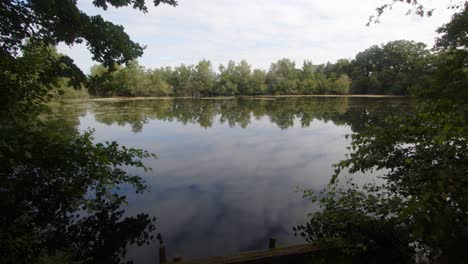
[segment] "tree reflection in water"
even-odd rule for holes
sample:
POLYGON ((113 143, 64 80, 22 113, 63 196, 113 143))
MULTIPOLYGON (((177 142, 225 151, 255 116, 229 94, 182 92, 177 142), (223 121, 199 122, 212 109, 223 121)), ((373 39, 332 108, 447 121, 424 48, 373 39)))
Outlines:
POLYGON ((337 125, 350 125, 354 131, 358 132, 365 122, 375 122, 383 117, 384 112, 404 111, 410 107, 408 99, 392 99, 392 104, 388 103, 389 98, 367 98, 327 97, 316 98, 306 97, 295 97, 297 98, 227 99, 189 99, 101 101, 91 102, 88 106, 90 111, 94 113, 97 121, 108 125, 115 124, 122 126, 128 124, 132 127, 133 132, 137 133, 142 131, 143 127, 149 120, 154 119, 166 121, 176 121, 185 124, 196 124, 204 128, 210 128, 215 120, 219 120, 221 124, 226 123, 231 127, 238 126, 246 129, 254 117, 256 119, 266 116, 281 129, 287 129, 293 126, 295 118, 299 119, 302 127, 308 127, 314 119, 326 122, 332 121, 337 125))
POLYGON ((127 173, 124 167, 137 167, 146 169, 141 160, 152 155, 142 150, 121 147, 115 142, 111 142, 94 144, 90 132, 78 133, 76 129, 77 119, 59 117, 52 120, 45 118, 12 125, 2 124, 0 131, 1 136, 0 153, 0 208, 2 212, 0 219, 0 256, 4 263, 67 262, 80 261, 80 263, 118 263, 126 256, 126 249, 129 244, 141 245, 152 241, 155 229, 155 219, 150 218, 148 214, 141 213, 134 216, 125 216, 123 207, 126 197, 116 191, 122 186, 131 186, 138 194, 146 190, 145 182, 138 176, 127 173))
MULTIPOLYGON (((153 122, 157 120, 183 124, 191 124, 205 129, 216 128, 218 124, 227 124, 223 128, 238 127, 247 132, 251 129, 255 130, 258 120, 267 120, 285 132, 296 128, 314 126, 311 122, 318 121, 335 126, 348 126, 357 134, 363 125, 369 123, 378 123, 388 111, 399 111, 410 107, 408 100, 392 99, 358 98, 336 97, 338 98, 312 98, 236 99, 231 100, 215 99, 130 100, 98 101, 59 104, 54 105, 51 117, 61 124, 68 124, 70 134, 79 125, 81 116, 88 120, 91 114, 93 120, 90 126, 106 124, 104 132, 99 129, 95 132, 101 141, 113 137, 114 131, 107 130, 109 125, 130 126, 133 133, 129 131, 119 135, 129 139, 117 137, 118 142, 125 145, 134 143, 132 134, 141 134, 146 141, 143 145, 164 156, 165 168, 161 167, 159 163, 152 166, 160 172, 163 179, 148 178, 150 187, 155 192, 143 199, 146 205, 142 205, 141 199, 137 201, 139 210, 156 216, 163 221, 173 218, 173 222, 179 222, 174 218, 180 218, 180 209, 174 208, 159 216, 160 209, 150 210, 153 206, 175 199, 194 210, 209 210, 203 223, 212 223, 211 214, 224 211, 223 217, 232 217, 231 202, 242 202, 237 195, 232 196, 233 201, 228 201, 221 195, 244 188, 252 182, 234 177, 246 174, 255 177, 256 189, 261 190, 271 184, 279 184, 288 189, 287 184, 294 182, 294 172, 290 166, 297 166, 315 158, 326 165, 334 156, 328 153, 326 163, 318 150, 303 152, 305 149, 296 149, 298 160, 290 164, 290 159, 282 160, 281 164, 288 164, 279 171, 275 164, 266 165, 269 170, 259 170, 252 174, 235 166, 244 166, 238 156, 212 152, 199 153, 200 149, 187 145, 182 146, 184 154, 172 151, 171 160, 167 160, 168 155, 162 147, 155 148, 153 135, 168 137, 174 130, 154 132, 153 122), (216 209, 205 204, 205 200, 218 195, 219 202, 216 209), (180 164, 181 160, 199 151, 197 156, 180 164), (209 185, 209 177, 218 179, 219 185, 209 185), (174 163, 180 169, 169 170, 167 162, 174 163), (203 175, 186 182, 183 177, 193 175, 203 175), (234 185, 224 186, 227 179, 238 182, 234 185), (206 186, 201 194, 195 193, 199 186, 206 186), (191 174, 185 176, 183 168, 190 168, 191 174), (309 156, 306 161, 298 156, 312 154, 316 156, 309 156), (191 197, 197 201, 184 201, 184 197, 191 197), (280 173, 286 173, 289 178, 281 177, 280 173), (216 163, 209 157, 217 157, 216 163), (202 162, 207 159, 208 165, 202 162), (191 167, 186 164, 191 164, 197 168, 191 167)), ((170 249, 180 248, 187 257, 187 249, 195 239, 201 240, 208 239, 200 236, 204 227, 195 225, 190 233, 185 229, 190 227, 178 226, 181 234, 164 233, 171 244, 170 249)), ((125 243, 102 244, 97 251, 89 250, 87 254, 93 255, 99 252, 116 252, 125 253, 125 243)), ((245 217, 250 217, 251 225, 256 226, 255 222, 262 216, 261 212, 252 214, 254 207, 249 207, 237 212, 245 217)), ((255 235, 257 240, 242 244, 241 249, 255 249, 264 246, 267 239, 260 239, 255 235)), ((238 140, 249 140, 246 135, 228 132, 225 137, 211 138, 210 144, 217 144, 221 141, 230 141, 228 134, 242 137, 238 140)), ((266 228, 272 232, 286 232, 289 226, 271 222, 266 228)), ((260 150, 249 155, 239 153, 249 149, 239 147, 234 151, 243 156, 259 155, 273 163, 272 159, 260 150)), ((268 141, 261 144, 282 147, 271 141, 278 139, 270 134, 264 139, 268 141)), ((104 214, 103 223, 113 222, 110 214, 104 214)), ((316 167, 310 173, 328 175, 316 167)), ((252 194, 252 199, 260 199, 256 204, 263 204, 263 198, 252 194)), ((112 225, 100 224, 106 234, 112 225)), ((217 230, 222 232, 227 227, 220 224, 217 230)), ((296 134, 296 140, 302 141, 302 135, 296 134)), ((237 222, 224 219, 225 223, 235 224, 237 222)), ((278 149, 277 155, 280 160, 283 154, 278 149)), ((227 147, 233 147, 234 143, 225 142, 227 147)), ((129 237, 138 233, 124 232, 129 237)), ((192 138, 190 132, 186 131, 187 139, 192 138)), ((208 144, 204 139, 199 138, 201 144, 208 144)), ((83 236, 85 242, 91 238, 83 236)), ((333 143, 341 146, 342 141, 333 143)), ((253 167, 257 160, 251 160, 253 167)), ((226 249, 215 248, 221 252, 226 249)), ((179 141, 176 145, 185 144, 179 141)), ((283 194, 276 194, 283 198, 283 194)), ((144 224, 147 219, 140 222, 144 224)), ((212 133, 211 129, 206 134, 212 133)), ((264 231, 259 230, 259 235, 264 231)), ((131 202, 135 203, 132 197, 131 202)), ((163 127, 163 123, 158 123, 163 127)))

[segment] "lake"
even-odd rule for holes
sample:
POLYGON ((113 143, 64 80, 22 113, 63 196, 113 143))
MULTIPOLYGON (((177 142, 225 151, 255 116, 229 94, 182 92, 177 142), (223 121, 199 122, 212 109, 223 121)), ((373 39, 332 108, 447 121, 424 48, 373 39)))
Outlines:
MULTIPOLYGON (((308 213, 316 210, 308 200, 304 199, 298 188, 310 188, 318 191, 326 186, 333 171, 331 165, 344 158, 350 142, 345 136, 360 131, 366 123, 373 122, 385 113, 407 109, 411 103, 408 99, 394 98, 321 97, 297 97, 299 98, 191 99, 120 100, 94 100, 54 104, 53 117, 60 118, 83 131, 94 128, 95 142, 116 141, 121 145, 144 149, 156 154, 158 159, 145 159, 145 164, 152 167, 153 171, 128 170, 144 177, 150 190, 140 196, 124 186, 121 191, 127 195, 126 215, 134 215, 143 211, 157 218, 157 231, 162 234, 170 257, 181 256, 185 259, 196 257, 220 255, 267 248, 270 236, 276 238, 279 245, 287 245, 305 243, 302 239, 293 235, 292 227, 304 222, 308 213)), ((137 263, 157 263, 157 244, 153 242, 150 246, 129 248, 129 257, 137 263)))

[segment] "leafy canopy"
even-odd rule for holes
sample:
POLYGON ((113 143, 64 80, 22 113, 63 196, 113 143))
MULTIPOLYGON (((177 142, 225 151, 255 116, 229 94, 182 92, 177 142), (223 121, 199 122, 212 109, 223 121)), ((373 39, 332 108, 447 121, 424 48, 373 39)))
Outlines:
POLYGON ((421 93, 421 101, 415 113, 407 113, 401 114, 391 113, 385 118, 366 123, 358 135, 353 133, 349 157, 335 165, 336 170, 328 188, 319 193, 306 189, 303 194, 319 205, 322 210, 310 216, 309 221, 295 228, 296 232, 311 242, 322 243, 330 243, 341 246, 345 252, 358 256, 366 262, 393 263, 465 263, 467 258, 466 245, 468 241, 468 165, 468 124, 466 86, 468 79, 466 63, 467 59, 466 46, 460 33, 466 31, 466 25, 460 28, 460 21, 465 21, 468 16, 468 5, 453 16, 452 21, 439 29, 442 34, 435 48, 440 51, 436 54, 433 76, 434 82, 421 93), (342 174, 354 174, 358 172, 379 175, 381 182, 358 185, 352 182, 342 182, 342 174))
MULTIPOLYGON (((155 228, 153 219, 144 213, 125 217, 122 207, 126 198, 115 190, 126 183, 140 193, 146 189, 143 178, 129 174, 122 168, 126 166, 147 169, 142 162, 153 155, 142 150, 121 147, 116 142, 94 143, 90 132, 80 134, 76 128, 76 123, 60 120, 56 121, 45 118, 48 109, 45 104, 53 91, 65 77, 73 85, 78 87, 86 80, 83 74, 69 57, 58 54, 52 47, 61 42, 71 45, 85 42, 93 55, 93 59, 112 68, 115 64, 128 62, 142 55, 143 47, 131 40, 121 27, 105 20, 100 16, 90 16, 78 9, 76 0, 0 0, 0 211, 0 257, 4 263, 70 262, 91 263, 119 263, 126 253, 126 245, 135 243, 139 245, 150 241, 155 228)), ((105 9, 109 6, 120 7, 129 5, 146 12, 145 2, 141 0, 94 0, 94 5, 105 9)), ((176 0, 160 0, 153 3, 176 5, 176 0)))

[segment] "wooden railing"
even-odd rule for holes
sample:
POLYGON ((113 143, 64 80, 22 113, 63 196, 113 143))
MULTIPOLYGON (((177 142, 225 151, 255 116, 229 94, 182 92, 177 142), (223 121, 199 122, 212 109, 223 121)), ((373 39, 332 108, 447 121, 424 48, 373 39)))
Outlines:
POLYGON ((166 256, 165 246, 161 246, 159 252, 160 253, 159 260, 161 264, 166 263, 191 264, 248 264, 267 263, 271 264, 282 263, 312 263, 314 258, 326 254, 330 254, 338 248, 308 244, 291 246, 276 248, 276 242, 274 239, 270 239, 269 244, 270 249, 265 250, 242 252, 238 254, 226 256, 220 256, 196 259, 184 261, 179 257, 174 259, 169 263, 166 256))

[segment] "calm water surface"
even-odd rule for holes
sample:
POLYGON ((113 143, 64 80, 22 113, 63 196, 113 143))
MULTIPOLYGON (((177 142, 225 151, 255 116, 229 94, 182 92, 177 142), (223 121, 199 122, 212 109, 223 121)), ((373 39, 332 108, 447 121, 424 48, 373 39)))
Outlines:
MULTIPOLYGON (((332 172, 331 165, 345 157, 349 143, 345 135, 359 132, 363 125, 389 111, 400 111, 409 105, 409 100, 389 98, 278 98, 269 100, 249 99, 210 100, 202 99, 104 101, 93 101, 66 103, 54 108, 55 115, 74 123, 82 131, 93 128, 96 142, 115 141, 123 145, 144 149, 157 154, 158 160, 148 159, 145 163, 154 169, 149 172, 128 170, 143 176, 150 190, 142 195, 137 195, 130 189, 123 189, 129 199, 126 214, 133 215, 143 211, 157 217, 157 230, 163 235, 170 257, 181 256, 185 258, 219 255, 266 248, 270 237, 275 237, 280 245, 303 243, 301 239, 293 235, 292 227, 304 222, 307 213, 314 210, 310 203, 302 197, 296 187, 305 187, 318 190, 326 186, 332 172)), ((157 246, 155 242, 149 246, 129 249, 129 256, 137 263, 155 263, 157 256, 157 246)))

